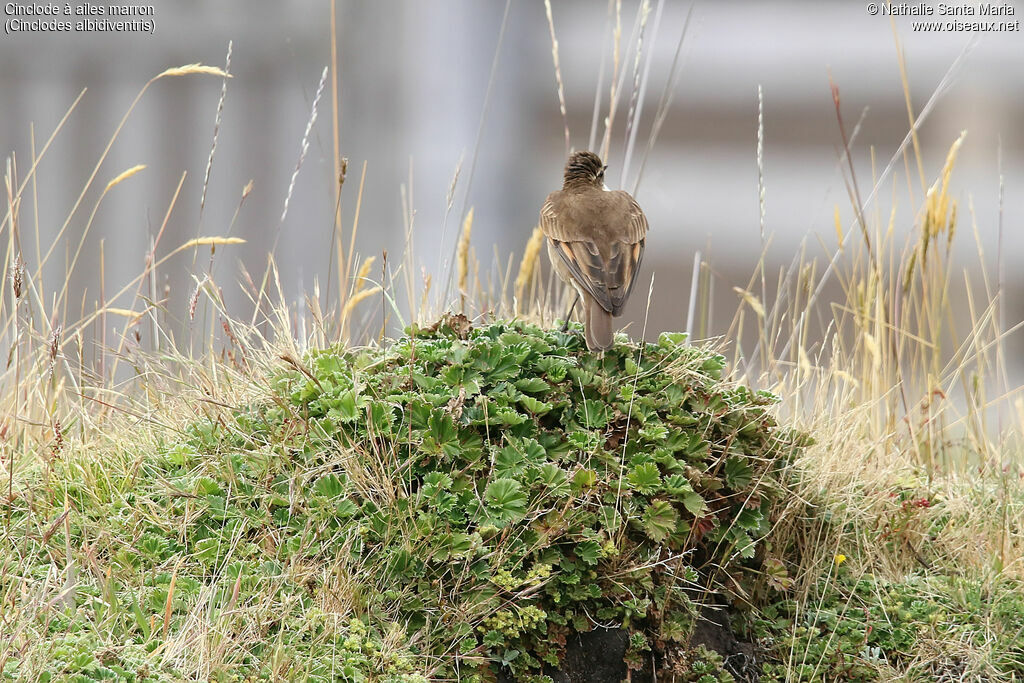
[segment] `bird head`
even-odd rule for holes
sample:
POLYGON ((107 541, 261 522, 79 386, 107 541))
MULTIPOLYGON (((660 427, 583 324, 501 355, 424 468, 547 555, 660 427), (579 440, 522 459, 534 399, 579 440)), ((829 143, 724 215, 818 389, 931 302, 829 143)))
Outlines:
POLYGON ((564 173, 564 186, 591 186, 604 187, 604 178, 607 167, 596 154, 588 151, 580 151, 572 154, 567 162, 564 173))

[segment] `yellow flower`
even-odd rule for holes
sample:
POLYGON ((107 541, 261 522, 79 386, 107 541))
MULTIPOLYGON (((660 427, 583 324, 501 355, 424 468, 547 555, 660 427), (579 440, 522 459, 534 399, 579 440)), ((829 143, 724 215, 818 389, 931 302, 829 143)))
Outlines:
POLYGON ((848 558, 843 554, 838 554, 834 556, 834 561, 837 566, 842 565, 848 558))

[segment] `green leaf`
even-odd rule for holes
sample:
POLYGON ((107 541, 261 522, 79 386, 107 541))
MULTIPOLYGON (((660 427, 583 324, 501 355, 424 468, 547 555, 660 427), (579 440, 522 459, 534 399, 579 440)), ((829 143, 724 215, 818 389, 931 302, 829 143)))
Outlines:
POLYGON ((736 524, 743 529, 750 531, 758 531, 763 521, 763 516, 760 509, 754 508, 753 509, 744 507, 736 517, 736 524))
POLYGON ((698 433, 693 433, 688 436, 685 451, 687 457, 691 459, 703 458, 710 451, 710 443, 698 433))
POLYGON ((638 435, 646 441, 654 443, 662 443, 667 437, 669 433, 668 429, 664 424, 652 423, 639 430, 638 435))
POLYGON ((463 533, 454 533, 450 535, 449 545, 449 549, 452 556, 462 556, 469 552, 472 548, 472 538, 469 534, 463 533))
POLYGON ((327 403, 329 407, 327 414, 328 418, 336 422, 347 423, 355 421, 359 416, 357 409, 356 394, 355 390, 349 390, 343 392, 336 397, 331 399, 327 403))
POLYGON ((672 349, 684 345, 688 336, 688 334, 684 332, 662 332, 658 338, 658 345, 666 349, 672 349))
POLYGON ((505 640, 504 634, 496 630, 488 630, 484 635, 482 641, 485 646, 491 649, 495 649, 504 644, 505 640))
POLYGON ((428 421, 428 430, 423 440, 422 448, 426 453, 435 455, 443 453, 450 456, 456 456, 460 452, 458 431, 450 415, 440 410, 433 410, 428 421))
POLYGON ((525 515, 528 499, 526 494, 522 489, 521 483, 515 480, 507 478, 501 478, 491 482, 486 488, 484 494, 484 502, 495 526, 501 527, 513 521, 521 520, 525 515))
POLYGON ((681 406, 687 397, 690 389, 678 383, 673 383, 664 387, 661 392, 667 405, 674 406, 681 406))
POLYGON ((467 430, 462 430, 459 439, 459 446, 460 450, 459 457, 462 463, 469 465, 477 463, 483 457, 483 440, 482 436, 474 432, 467 430))
POLYGON ((609 408, 604 402, 590 399, 585 399, 577 405, 576 418, 582 426, 589 428, 600 428, 607 425, 609 418, 609 408))
POLYGON ((763 570, 768 586, 778 592, 783 592, 789 589, 795 581, 788 575, 788 571, 782 561, 776 558, 768 557, 763 564, 763 570))
MULTIPOLYGON (((437 376, 424 374, 420 372, 413 371, 412 378, 417 388, 425 392, 432 392, 445 386, 443 379, 437 376)), ((419 353, 423 353, 422 348, 419 353)))
POLYGON ((356 515, 360 509, 356 503, 347 498, 343 498, 338 500, 335 506, 335 514, 340 518, 347 518, 356 515))
POLYGON ((718 354, 706 359, 701 366, 701 370, 703 373, 716 380, 721 379, 722 372, 726 364, 726 360, 724 356, 718 354))
POLYGON ((683 495, 683 503, 685 508, 696 517, 702 517, 708 508, 705 500, 697 493, 692 491, 683 495))
POLYGON ((518 402, 527 410, 535 416, 543 415, 551 411, 553 407, 553 403, 544 402, 530 396, 522 395, 518 398, 518 402))
POLYGON ((726 485, 733 490, 741 490, 747 488, 750 484, 753 478, 753 469, 745 457, 738 456, 731 456, 726 459, 724 469, 724 477, 726 485))
POLYGON ((664 490, 674 496, 684 495, 693 492, 692 486, 685 476, 678 474, 673 474, 665 479, 664 490))
POLYGON ((516 380, 514 384, 516 388, 520 391, 528 393, 546 393, 551 390, 551 386, 545 381, 538 377, 527 377, 516 380))
POLYGON ((685 519, 680 519, 675 529, 669 538, 669 544, 676 548, 684 546, 690 539, 692 530, 691 526, 685 519))
POLYGON ((601 444, 601 438, 597 433, 577 430, 568 433, 566 436, 567 440, 571 447, 587 452, 592 452, 598 449, 601 444))
POLYGON ((553 463, 547 463, 542 465, 539 471, 539 482, 552 494, 557 497, 563 497, 569 494, 570 488, 566 472, 553 463))
POLYGON ((529 464, 538 465, 547 460, 547 455, 543 446, 533 438, 520 438, 512 440, 516 447, 522 450, 529 464))
POLYGON ((494 467, 495 473, 499 476, 515 475, 521 471, 524 459, 524 454, 518 449, 511 445, 507 445, 498 451, 494 458, 494 467))
POLYGON ((334 353, 325 352, 317 355, 314 361, 314 366, 316 370, 316 375, 325 379, 330 378, 337 382, 345 380, 348 369, 344 360, 334 353))
POLYGON ((386 570, 389 575, 396 577, 402 576, 412 572, 417 563, 412 553, 405 548, 399 548, 393 549, 387 562, 386 570))
POLYGON ((603 505, 598 512, 598 518, 601 525, 604 529, 617 532, 622 523, 622 518, 619 512, 611 505, 603 505))
POLYGON ((733 528, 730 533, 735 543, 734 550, 739 553, 742 558, 749 559, 754 556, 756 548, 756 544, 747 533, 737 528, 733 528))
POLYGON ((139 542, 138 546, 140 551, 149 558, 158 561, 165 559, 164 555, 168 548, 168 542, 165 538, 152 534, 146 534, 139 542))
POLYGON ((428 497, 436 496, 440 492, 449 490, 453 483, 452 477, 442 472, 433 471, 424 476, 422 492, 428 497))
POLYGON ((510 476, 514 477, 521 474, 523 470, 530 466, 538 466, 547 461, 546 451, 537 441, 531 438, 518 438, 510 437, 507 445, 497 452, 494 457, 494 468, 498 477, 510 476))
POLYGON ((460 387, 465 389, 467 396, 474 396, 480 392, 480 384, 481 376, 478 370, 459 366, 449 366, 442 374, 443 381, 449 387, 456 389, 460 387))
POLYGON ((520 369, 512 347, 495 346, 485 347, 474 365, 481 370, 484 377, 489 383, 496 383, 514 377, 519 374, 520 369))
POLYGON ((168 450, 167 455, 169 461, 175 465, 180 466, 184 466, 185 464, 193 454, 189 448, 184 444, 179 444, 168 450))
POLYGON ((395 415, 393 410, 390 406, 375 402, 371 404, 370 413, 370 421, 374 436, 391 436, 394 432, 395 415))
POLYGON ((520 394, 511 383, 502 381, 498 383, 488 390, 486 393, 489 398, 494 400, 497 405, 501 406, 505 406, 510 404, 516 400, 520 394))
POLYGON ((595 372, 578 367, 569 368, 568 375, 573 379, 573 384, 577 386, 581 385, 585 387, 591 386, 595 383, 596 377, 595 372))
POLYGON ((589 540, 577 544, 575 547, 575 553, 578 559, 589 565, 596 565, 601 555, 601 547, 599 543, 593 540, 589 540))
POLYGON ((530 418, 510 408, 500 407, 489 412, 487 421, 490 425, 503 426, 515 426, 527 422, 530 418))
POLYGON ((572 360, 549 356, 543 356, 535 362, 535 368, 546 376, 548 380, 555 383, 559 383, 565 379, 568 369, 573 366, 572 360))
POLYGON ((136 625, 142 633, 144 638, 148 640, 151 633, 151 628, 148 620, 139 605, 133 594, 130 605, 132 616, 136 625))
POLYGON ((650 504, 644 512, 642 522, 642 527, 645 533, 654 541, 660 543, 666 540, 671 533, 675 531, 678 520, 678 514, 674 507, 666 500, 656 500, 650 504))
POLYGON ((319 478, 313 488, 315 494, 324 496, 328 498, 334 498, 343 495, 344 491, 344 486, 343 481, 334 473, 319 478))
POLYGON ((204 564, 210 565, 216 562, 219 552, 219 547, 221 544, 221 539, 214 537, 201 539, 195 543, 195 555, 198 560, 204 564))
POLYGON ((578 491, 580 491, 592 488, 597 482, 598 477, 597 472, 592 469, 580 469, 573 475, 573 488, 578 491))
POLYGON ((214 495, 223 495, 224 491, 218 483, 209 477, 204 476, 198 478, 195 483, 194 488, 195 494, 199 496, 214 495))
POLYGON ((633 468, 626 477, 634 490, 646 495, 653 494, 659 490, 661 483, 659 470, 657 465, 653 463, 644 463, 633 468))

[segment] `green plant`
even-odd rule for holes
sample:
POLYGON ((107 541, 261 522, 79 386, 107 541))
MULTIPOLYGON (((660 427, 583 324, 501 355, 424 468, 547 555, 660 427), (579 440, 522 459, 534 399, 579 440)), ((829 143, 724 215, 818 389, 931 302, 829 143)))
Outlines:
MULTIPOLYGON (((251 443, 251 433, 292 431, 282 450, 304 471, 313 472, 304 508, 323 512, 322 524, 335 528, 345 552, 337 561, 339 573, 358 573, 369 582, 357 610, 407 624, 410 639, 429 632, 430 654, 440 657, 458 647, 463 665, 485 671, 495 663, 522 674, 559 662, 566 634, 599 623, 621 625, 655 640, 682 639, 694 605, 712 591, 733 595, 752 585, 755 549, 767 530, 773 501, 784 491, 777 473, 804 438, 777 426, 766 409, 775 399, 722 381, 723 358, 683 344, 680 335, 663 335, 657 344, 620 345, 602 356, 585 353, 578 334, 548 331, 523 323, 496 323, 471 331, 465 319, 453 316, 428 329, 414 329, 384 352, 372 349, 316 352, 275 383, 283 401, 237 417, 243 427, 197 432, 193 445, 199 450, 229 452, 251 443)), ((322 547, 322 534, 303 543, 298 527, 282 562, 322 547)))
POLYGON ((1007 680, 1024 675, 1024 650, 1020 638, 1024 630, 1024 599, 1020 582, 1002 579, 987 586, 979 581, 915 574, 902 581, 887 581, 868 574, 858 578, 841 569, 836 577, 820 582, 806 600, 787 598, 770 604, 756 615, 749 635, 756 637, 764 649, 763 677, 771 681, 815 681, 820 680, 875 681, 887 676, 926 680, 953 672, 1007 680), (987 661, 970 661, 963 655, 963 647, 980 648, 988 646, 997 656, 987 661))
POLYGON ((735 679, 726 669, 722 655, 712 650, 707 649, 703 644, 693 648, 686 648, 670 649, 666 662, 665 672, 669 675, 671 680, 681 683, 734 683, 735 679))

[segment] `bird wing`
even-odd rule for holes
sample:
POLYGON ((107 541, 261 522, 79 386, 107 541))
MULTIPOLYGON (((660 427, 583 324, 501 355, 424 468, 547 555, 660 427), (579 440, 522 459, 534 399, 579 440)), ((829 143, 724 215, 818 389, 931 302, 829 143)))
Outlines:
POLYGON ((625 241, 632 243, 643 242, 648 231, 649 227, 647 219, 645 215, 636 201, 629 193, 620 190, 618 191, 612 191, 611 194, 621 200, 624 207, 626 229, 626 234, 625 241))
MULTIPOLYGON (((599 227, 611 227, 616 233, 619 240, 632 244, 643 241, 649 228, 648 222, 644 213, 634 198, 627 192, 619 190, 602 193, 609 199, 604 204, 613 206, 616 210, 612 211, 604 222, 611 225, 599 227)), ((571 241, 579 239, 579 235, 560 220, 560 215, 565 209, 568 199, 563 191, 550 193, 542 207, 540 215, 542 231, 551 239, 561 241, 571 241)))
POLYGON ((620 191, 608 194, 615 195, 611 211, 602 212, 603 219, 593 225, 568 227, 561 218, 558 198, 549 197, 541 211, 541 227, 576 282, 607 311, 616 316, 620 314, 631 291, 642 260, 648 223, 640 207, 628 193, 620 191), (603 251, 595 239, 590 237, 597 237, 604 245, 603 251), (587 237, 582 239, 579 233, 586 231, 587 237))

